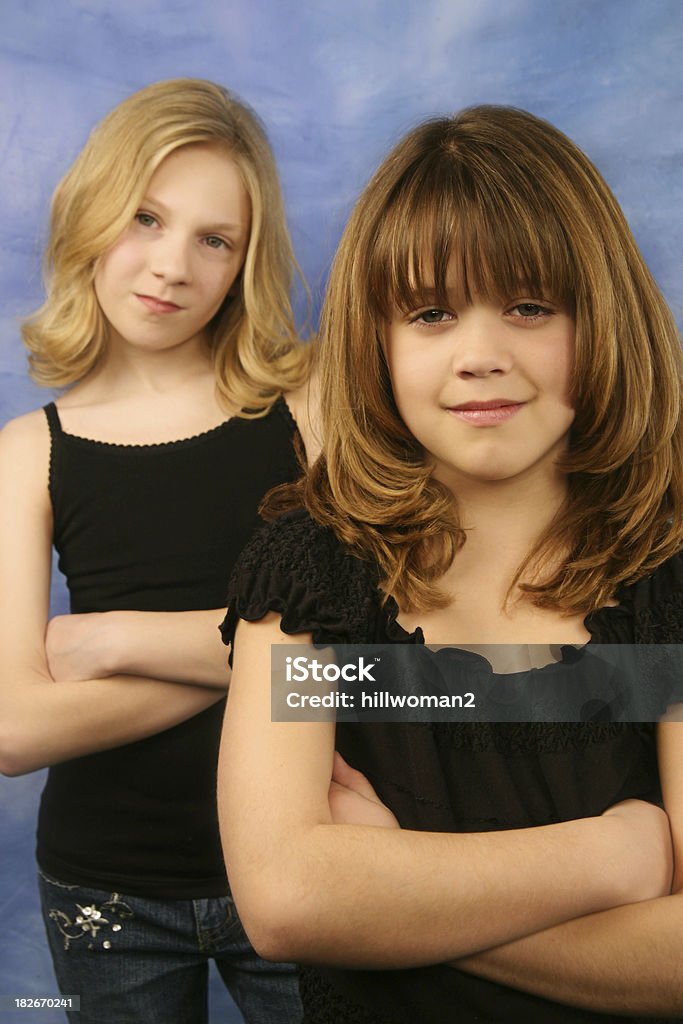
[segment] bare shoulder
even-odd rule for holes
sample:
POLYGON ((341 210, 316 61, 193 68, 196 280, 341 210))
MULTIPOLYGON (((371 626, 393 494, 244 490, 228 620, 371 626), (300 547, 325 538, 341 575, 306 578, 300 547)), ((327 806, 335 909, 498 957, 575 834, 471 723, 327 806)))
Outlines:
POLYGON ((44 410, 41 408, 22 415, 8 421, 0 431, 0 443, 5 444, 39 444, 45 441, 49 442, 49 431, 44 410))
POLYGON ((48 472, 50 452, 50 436, 47 421, 43 410, 39 409, 10 420, 0 431, 0 469, 4 475, 9 474, 15 479, 20 478, 46 482, 48 472))
POLYGON ((319 454, 321 447, 319 376, 315 369, 306 383, 297 389, 286 393, 284 397, 296 422, 304 444, 309 464, 313 463, 319 454))
POLYGON ((44 667, 43 649, 49 590, 52 525, 52 511, 49 490, 50 440, 48 425, 42 409, 9 421, 0 432, 0 602, 0 650, 3 670, 16 658, 16 665, 36 664, 42 672, 44 667))

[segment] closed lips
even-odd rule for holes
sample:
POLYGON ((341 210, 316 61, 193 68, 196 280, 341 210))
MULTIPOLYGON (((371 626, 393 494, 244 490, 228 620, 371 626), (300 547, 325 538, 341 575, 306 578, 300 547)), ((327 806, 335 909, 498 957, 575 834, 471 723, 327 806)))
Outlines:
POLYGON ((485 410, 502 408, 522 405, 524 402, 506 399, 496 399, 488 401, 472 401, 449 407, 454 411, 485 410))
POLYGON ((138 294, 137 297, 146 307, 155 312, 174 312, 182 309, 177 304, 160 299, 156 297, 142 294, 138 294))
POLYGON ((513 417, 527 403, 508 400, 494 400, 489 402, 469 402, 448 408, 448 412, 457 418, 465 422, 486 426, 493 426, 513 417))

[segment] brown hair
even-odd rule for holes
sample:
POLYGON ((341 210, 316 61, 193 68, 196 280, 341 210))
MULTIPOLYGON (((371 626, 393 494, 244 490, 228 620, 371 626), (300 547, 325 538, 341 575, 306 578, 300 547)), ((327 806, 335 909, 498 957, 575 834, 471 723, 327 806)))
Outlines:
POLYGON ((305 502, 315 519, 332 526, 339 537, 363 556, 378 562, 386 590, 407 608, 427 609, 447 603, 437 584, 464 540, 451 495, 435 480, 395 407, 383 349, 383 336, 393 312, 445 301, 449 268, 455 266, 468 301, 473 291, 506 299, 520 293, 549 295, 575 316, 575 362, 571 395, 576 414, 564 467, 569 482, 566 504, 519 570, 515 581, 540 605, 584 613, 606 603, 618 587, 646 575, 683 545, 682 493, 681 346, 673 318, 643 260, 614 196, 587 157, 557 129, 531 114, 510 107, 479 106, 419 126, 400 142, 369 182, 352 213, 333 265, 321 323, 323 454, 305 486, 305 502), (523 581, 531 565, 556 565, 561 554, 561 563, 546 580, 523 581))
POLYGON ((39 383, 64 387, 82 378, 96 365, 107 343, 107 324, 97 302, 93 285, 97 262, 129 226, 152 175, 167 155, 183 146, 200 143, 222 145, 240 171, 251 205, 250 237, 237 295, 229 296, 209 327, 218 388, 233 406, 264 414, 281 391, 300 386, 307 376, 312 347, 299 342, 288 296, 297 267, 285 220, 284 207, 274 158, 259 117, 241 100, 217 84, 200 79, 174 79, 149 85, 124 100, 94 129, 80 154, 55 191, 52 203, 50 237, 46 254, 47 298, 43 306, 22 328, 32 375, 39 383))

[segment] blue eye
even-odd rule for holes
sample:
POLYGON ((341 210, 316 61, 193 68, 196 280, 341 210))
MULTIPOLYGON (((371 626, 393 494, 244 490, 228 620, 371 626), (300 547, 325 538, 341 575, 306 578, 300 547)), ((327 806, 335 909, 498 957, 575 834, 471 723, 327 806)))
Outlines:
POLYGON ((223 239, 218 236, 208 236, 205 240, 207 247, 218 250, 222 248, 227 248, 227 244, 224 239, 223 239))
POLYGON ((142 227, 154 227, 157 223, 156 219, 150 214, 142 211, 140 211, 135 215, 135 219, 142 227))

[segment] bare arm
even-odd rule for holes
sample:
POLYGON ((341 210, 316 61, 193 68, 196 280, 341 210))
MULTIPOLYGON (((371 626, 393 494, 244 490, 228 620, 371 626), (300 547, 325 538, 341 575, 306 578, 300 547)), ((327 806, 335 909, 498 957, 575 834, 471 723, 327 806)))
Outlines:
POLYGON ((202 711, 220 697, 216 691, 142 678, 120 677, 55 684, 49 672, 45 650, 51 554, 52 517, 47 488, 49 457, 49 435, 42 413, 35 413, 8 424, 0 434, 0 772, 18 775, 55 762, 127 743, 157 733, 202 711))
POLYGON ((49 671, 55 680, 78 680, 122 674, 140 675, 187 684, 226 689, 230 675, 227 652, 217 629, 225 615, 225 609, 206 610, 170 612, 113 611, 108 612, 57 616, 50 620, 47 631, 46 646, 49 671))
POLYGON ((462 970, 550 999, 587 1009, 609 1013, 673 1015, 677 1017, 683 1013, 683 969, 681 965, 681 933, 683 929, 683 893, 622 907, 575 920, 519 941, 455 963, 462 970))
MULTIPOLYGON (((453 965, 476 975, 551 999, 594 1011, 665 1015, 680 1014, 683 1007, 683 976, 679 956, 683 892, 675 895, 583 917, 494 949, 457 961, 453 965)), ((365 777, 345 764, 337 753, 329 796, 333 820, 392 827, 393 816, 381 802, 365 777)), ((660 744, 663 761, 670 765, 683 749, 679 726, 678 743, 673 732, 663 734, 660 744)), ((683 775, 678 773, 666 768, 669 805, 675 806, 673 787, 683 775)))
POLYGON ((670 817, 676 864, 673 895, 585 917, 459 962, 455 966, 494 981, 573 1005, 598 1011, 679 1016, 683 1013, 683 968, 680 951, 683 940, 683 724, 669 723, 659 726, 660 769, 666 806, 670 817))
POLYGON ((268 958, 378 967, 402 967, 443 962, 606 907, 664 892, 664 870, 647 879, 648 892, 636 890, 647 863, 665 861, 661 834, 647 850, 639 848, 638 833, 618 814, 539 828, 487 834, 438 834, 333 822, 329 801, 333 762, 333 724, 270 722, 270 643, 307 643, 308 636, 288 637, 279 631, 279 618, 273 614, 258 623, 239 623, 219 771, 219 805, 228 870, 242 919, 257 950, 268 958), (402 921, 402 928, 389 936, 385 924, 390 919, 402 921))

